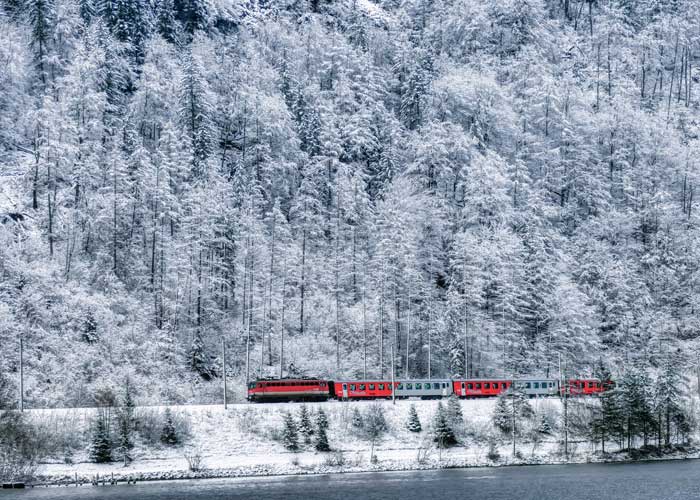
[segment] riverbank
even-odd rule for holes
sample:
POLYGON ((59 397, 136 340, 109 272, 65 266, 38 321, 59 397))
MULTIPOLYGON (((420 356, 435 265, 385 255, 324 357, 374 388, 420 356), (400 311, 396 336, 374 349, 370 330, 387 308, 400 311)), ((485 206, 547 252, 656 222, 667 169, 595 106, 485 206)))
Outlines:
MULTIPOLYGON (((410 401, 345 403, 333 402, 306 404, 312 419, 321 408, 326 413, 329 422, 328 437, 332 452, 322 453, 314 451, 313 438, 307 443, 301 438, 298 452, 286 451, 281 438, 284 415, 289 411, 297 418, 301 405, 281 403, 268 405, 236 404, 225 410, 220 406, 182 406, 169 408, 174 417, 181 423, 182 443, 177 446, 165 446, 143 430, 137 437, 131 455, 133 459, 126 467, 122 462, 99 464, 90 462, 88 450, 92 426, 96 413, 94 409, 66 410, 35 410, 28 413, 29 419, 46 432, 64 433, 63 439, 72 446, 40 462, 35 475, 38 484, 68 484, 208 478, 234 478, 239 477, 417 470, 503 466, 628 461, 632 459, 683 459, 700 457, 696 449, 677 449, 670 453, 654 455, 653 450, 632 455, 618 451, 604 455, 592 444, 570 435, 568 459, 564 457, 560 432, 556 424, 560 410, 559 401, 551 399, 531 400, 534 415, 520 424, 514 456, 511 437, 496 430, 491 421, 496 400, 474 400, 460 401, 463 417, 455 429, 460 444, 443 450, 436 448, 430 428, 438 401, 410 401), (386 420, 386 429, 374 447, 375 460, 371 458, 371 444, 353 422, 356 414, 365 412, 372 406, 380 406, 386 420), (406 425, 409 409, 413 405, 422 424, 423 432, 410 432, 406 425), (551 420, 554 426, 545 433, 538 430, 543 420, 551 420)), ((141 427, 154 434, 166 409, 162 407, 139 408, 136 414, 141 427)))

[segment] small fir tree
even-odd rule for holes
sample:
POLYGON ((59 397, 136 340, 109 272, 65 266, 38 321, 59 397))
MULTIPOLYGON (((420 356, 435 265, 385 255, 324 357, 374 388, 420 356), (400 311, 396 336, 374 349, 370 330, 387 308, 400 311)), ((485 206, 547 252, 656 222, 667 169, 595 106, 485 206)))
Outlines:
POLYGON ((447 406, 447 413, 448 419, 451 425, 456 427, 463 425, 463 414, 461 404, 457 396, 453 395, 448 399, 447 406))
POLYGON ((299 435, 303 438, 306 443, 310 443, 314 430, 311 423, 310 416, 308 409, 305 404, 300 407, 299 413, 298 420, 299 418, 298 431, 299 435))
POLYGON ((322 408, 319 408, 316 419, 316 425, 320 432, 321 429, 328 431, 329 424, 327 416, 325 412, 322 408))
POLYGON ((287 412, 284 417, 284 426, 283 433, 282 437, 285 448, 290 451, 297 451, 299 447, 298 442, 298 438, 297 427, 291 413, 287 412))
POLYGON ((326 452, 330 451, 330 447, 328 441, 326 430, 324 427, 319 427, 319 431, 316 435, 315 449, 320 452, 326 452))
POLYGON ((548 419, 546 414, 542 413, 540 419, 540 421, 538 425, 537 430, 540 434, 547 435, 551 435, 552 431, 552 426, 548 419))
POLYGON ((493 411, 492 418, 493 425, 502 432, 505 433, 511 432, 512 424, 512 409, 508 403, 507 398, 501 394, 498 399, 493 411))
POLYGON ((104 417, 100 416, 96 421, 91 442, 89 455, 91 460, 96 463, 108 463, 112 461, 112 442, 110 438, 108 425, 104 417))
POLYGON ((444 406, 439 401, 433 421, 433 441, 437 444, 439 448, 445 448, 453 445, 457 443, 457 441, 453 430, 450 426, 447 413, 444 406))
POLYGON ((415 405, 411 404, 409 411, 409 414, 407 424, 407 429, 411 432, 417 433, 422 431, 422 426, 420 421, 416 410, 415 405))
POLYGON ((173 446, 179 444, 179 437, 176 430, 173 419, 172 412, 168 407, 165 411, 165 419, 163 427, 161 432, 160 441, 164 444, 169 446, 173 446))
POLYGON ((357 407, 354 407, 351 422, 352 427, 357 430, 362 430, 364 427, 364 420, 361 413, 357 407))

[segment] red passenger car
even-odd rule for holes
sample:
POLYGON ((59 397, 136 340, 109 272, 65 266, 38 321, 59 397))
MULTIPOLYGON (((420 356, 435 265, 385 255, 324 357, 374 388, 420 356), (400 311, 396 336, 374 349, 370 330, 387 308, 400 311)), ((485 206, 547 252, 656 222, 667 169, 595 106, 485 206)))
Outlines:
MULTIPOLYGON (((574 396, 587 396, 601 393, 608 389, 612 385, 611 382, 602 382, 597 379, 570 379, 568 381, 569 395, 574 396)), ((562 387, 562 394, 564 394, 565 389, 562 387)))
POLYGON ((458 397, 463 398, 490 397, 497 396, 511 387, 511 380, 489 379, 469 379, 465 380, 453 380, 453 391, 458 397))
POLYGON ((326 401, 333 393, 333 381, 314 379, 260 379, 250 383, 249 382, 247 399, 252 402, 275 401, 326 401))

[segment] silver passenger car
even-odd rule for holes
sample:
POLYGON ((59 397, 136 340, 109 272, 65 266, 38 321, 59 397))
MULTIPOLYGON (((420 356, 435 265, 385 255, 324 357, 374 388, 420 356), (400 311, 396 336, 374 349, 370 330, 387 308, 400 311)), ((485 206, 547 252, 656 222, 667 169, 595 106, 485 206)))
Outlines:
POLYGON ((401 398, 418 397, 422 399, 436 399, 449 396, 453 393, 452 381, 448 379, 417 379, 415 380, 397 380, 397 385, 395 393, 397 397, 401 398))
POLYGON ((558 382, 556 379, 546 378, 533 378, 531 379, 516 379, 514 382, 517 388, 523 391, 527 395, 531 397, 536 397, 553 396, 558 394, 558 382))

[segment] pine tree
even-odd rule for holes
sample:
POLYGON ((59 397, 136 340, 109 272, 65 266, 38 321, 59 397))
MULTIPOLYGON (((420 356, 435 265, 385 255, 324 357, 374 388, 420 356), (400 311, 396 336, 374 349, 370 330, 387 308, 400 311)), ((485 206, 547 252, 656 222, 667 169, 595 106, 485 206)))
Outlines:
POLYGON ((456 444, 457 442, 454 432, 450 424, 447 413, 441 401, 440 403, 439 401, 436 412, 433 418, 432 429, 432 433, 433 441, 437 444, 439 448, 445 448, 456 444))
POLYGON ((189 368, 200 376, 203 380, 208 381, 212 379, 215 375, 214 371, 211 365, 210 357, 206 352, 202 338, 200 334, 196 332, 188 355, 188 362, 189 368))
POLYGON ((43 84, 46 84, 47 74, 48 70, 47 65, 47 61, 49 53, 49 42, 51 38, 51 34, 52 26, 55 20, 55 6, 53 0, 28 0, 26 7, 31 27, 31 42, 34 53, 35 63, 43 84))
POLYGON ((354 429, 358 430, 362 430, 364 427, 364 420, 362 415, 358 407, 354 407, 352 413, 351 424, 354 429))
POLYGON ((621 406, 620 391, 608 383, 612 377, 610 371, 600 362, 596 370, 596 375, 603 385, 605 390, 599 397, 600 405, 595 414, 592 423, 592 430, 594 434, 600 440, 603 453, 605 453, 606 442, 610 439, 618 438, 622 436, 624 431, 623 423, 624 419, 621 406))
POLYGON ((177 23, 175 18, 174 5, 174 0, 161 0, 158 5, 156 12, 156 26, 159 34, 167 41, 171 43, 176 43, 177 27, 177 23))
POLYGON ((326 430, 324 427, 320 427, 316 437, 315 448, 318 451, 322 452, 326 452, 330 451, 330 447, 328 441, 326 430))
POLYGON ((317 413, 316 420, 316 426, 319 431, 322 429, 327 431, 329 426, 329 424, 327 416, 323 408, 319 408, 317 413))
POLYGON ((134 416, 135 404, 133 399, 130 381, 127 378, 123 399, 123 403, 118 415, 118 444, 117 451, 121 455, 125 466, 131 461, 130 451, 134 448, 132 437, 134 426, 134 416))
POLYGON ((90 459, 96 463, 107 463, 112 461, 112 442, 109 433, 109 426, 108 426, 105 415, 99 415, 95 423, 89 453, 90 459))
POLYGON ((507 398, 503 395, 498 396, 492 415, 492 419, 493 425, 505 434, 511 432, 512 426, 512 409, 508 402, 507 398))
POLYGON ((173 446, 178 444, 180 440, 175 427, 173 419, 172 412, 170 408, 166 408, 164 418, 165 416, 164 424, 161 432, 160 439, 161 443, 169 446, 173 446))
POLYGON ((658 418, 659 425, 663 421, 665 425, 664 440, 664 444, 668 447, 671 443, 671 423, 683 415, 683 408, 682 403, 687 391, 687 379, 685 375, 684 376, 686 363, 682 353, 680 349, 667 355, 662 366, 662 369, 656 384, 656 401, 659 408, 659 413, 663 415, 662 418, 658 418))
POLYGON ((422 427, 416 410, 415 405, 412 404, 409 409, 409 415, 408 420, 406 425, 408 430, 411 432, 417 433, 422 431, 422 427))
MULTIPOLYGON (((314 433, 313 425, 312 427, 308 409, 306 405, 302 405, 299 410, 298 422, 298 434, 302 437, 307 444, 310 442, 311 437, 314 433)), ((324 427, 319 427, 319 431, 323 429, 325 431, 324 427)))
POLYGON ((449 423, 454 427, 457 428, 461 427, 463 424, 463 414, 461 404, 459 398, 454 394, 448 398, 447 407, 447 415, 449 423))
POLYGON ((290 412, 286 412, 284 416, 284 425, 282 437, 284 447, 290 451, 297 451, 299 448, 298 439, 297 426, 290 412))
POLYGON ((192 165, 192 179, 203 179, 207 175, 205 163, 212 151, 213 141, 213 130, 212 121, 213 109, 210 101, 209 86, 203 75, 203 69, 196 56, 189 54, 184 58, 182 70, 182 77, 179 83, 179 100, 178 115, 180 126, 189 143, 192 165))
POLYGON ((540 419, 540 421, 537 428, 537 432, 544 435, 552 435, 552 426, 546 414, 542 412, 540 419))

